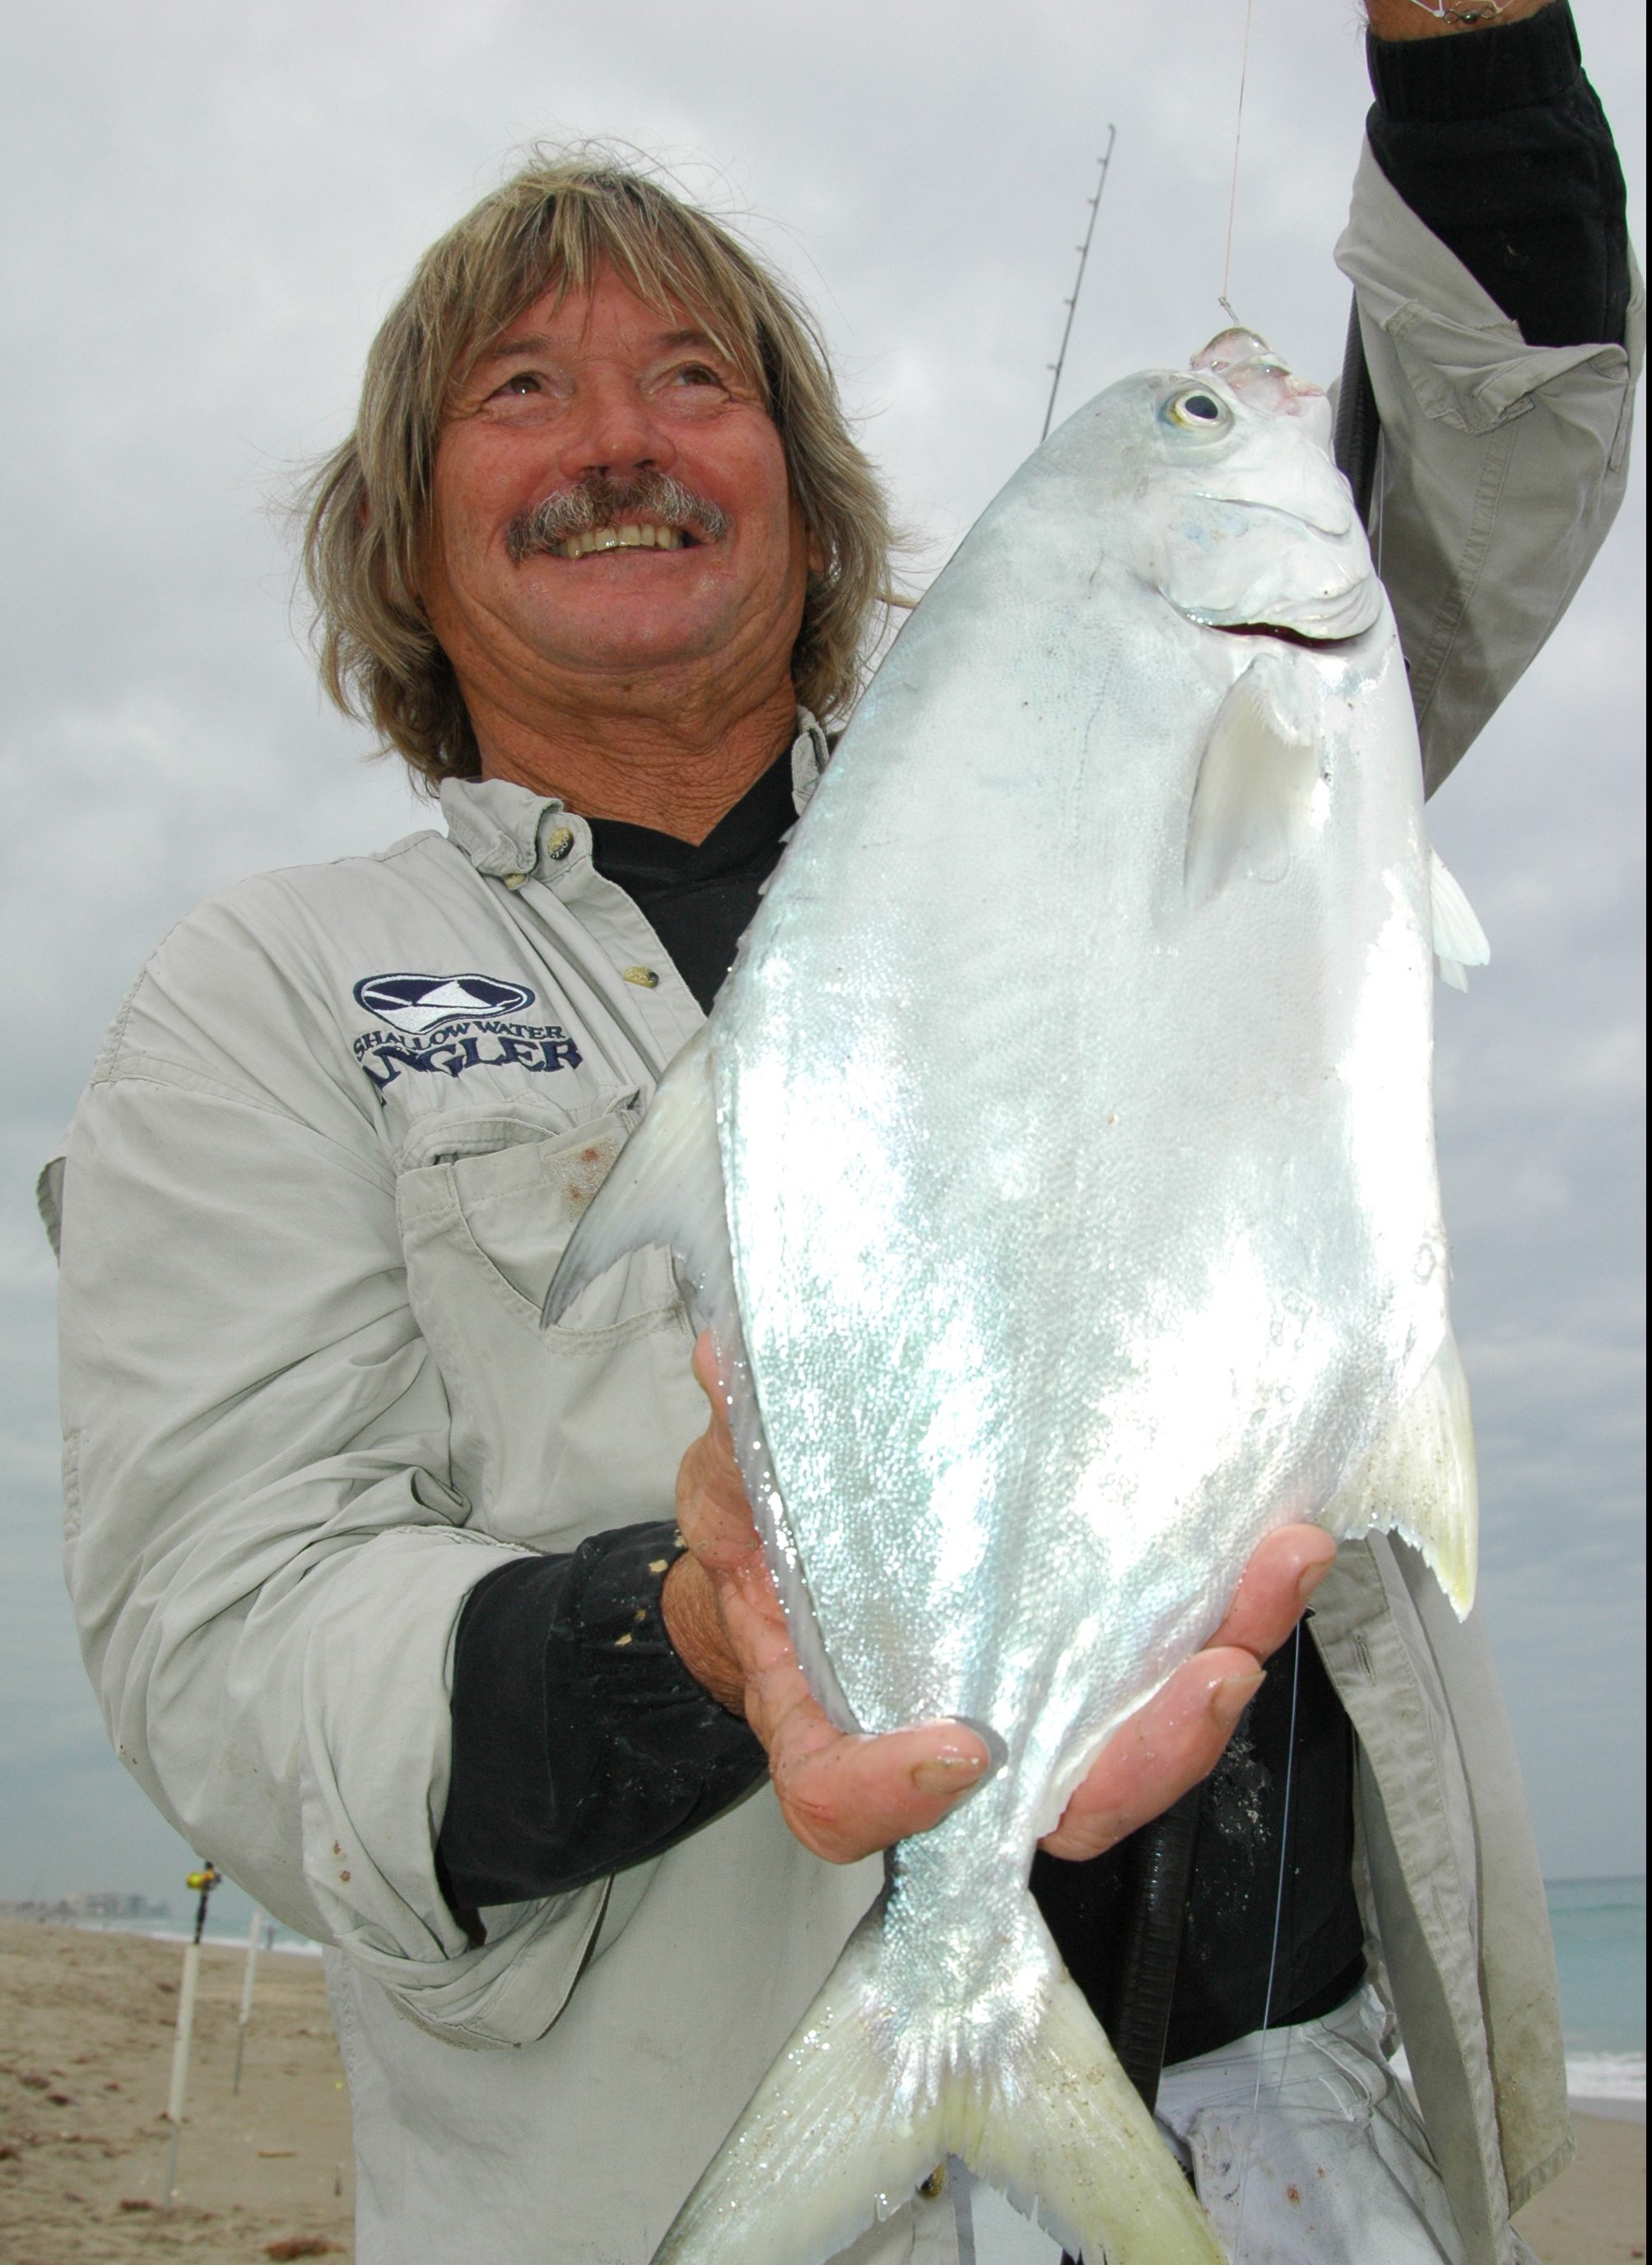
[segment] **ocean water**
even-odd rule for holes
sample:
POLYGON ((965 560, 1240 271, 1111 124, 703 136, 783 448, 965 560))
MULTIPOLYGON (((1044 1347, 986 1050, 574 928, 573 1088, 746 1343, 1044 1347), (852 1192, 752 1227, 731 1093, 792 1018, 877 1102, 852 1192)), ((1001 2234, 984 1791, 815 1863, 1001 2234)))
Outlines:
MULTIPOLYGON (((1545 1883, 1560 1978, 1569 2094, 1574 2100, 1646 2103, 1646 1879, 1642 1876, 1554 1881, 1545 1883)), ((206 1938, 215 1944, 243 1946, 246 1939, 245 1923, 209 1918, 206 1938)), ((264 1941, 273 1948, 317 1954, 319 1947, 270 1922, 264 1941)), ((139 1932, 160 1940, 187 1941, 187 1928, 135 1920, 110 1930, 139 1932)))
POLYGON ((1559 1972, 1569 2091, 1574 2099, 1646 2102, 1646 1879, 1636 1877, 1554 1881, 1546 1885, 1559 1972))

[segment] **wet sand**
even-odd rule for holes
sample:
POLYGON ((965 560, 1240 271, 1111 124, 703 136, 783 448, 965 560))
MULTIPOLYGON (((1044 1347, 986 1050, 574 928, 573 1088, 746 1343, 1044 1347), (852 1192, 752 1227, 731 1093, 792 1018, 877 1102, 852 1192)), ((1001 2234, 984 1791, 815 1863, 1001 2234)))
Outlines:
MULTIPOLYGON (((239 1948, 207 1945, 204 1951, 175 2210, 161 2210, 170 2128, 164 2118, 182 1948, 140 1938, 0 1920, 0 2257, 5 2265, 127 2265, 127 2261, 192 2259, 202 2265, 260 2265, 268 2257, 352 2256, 353 2187, 348 2107, 318 1959, 288 1953, 262 1956, 239 2097, 230 2094, 243 1961, 239 1948)), ((1619 2265, 1645 2257, 1645 2124, 1579 2114, 1576 2164, 1517 2221, 1544 2265, 1619 2265)))

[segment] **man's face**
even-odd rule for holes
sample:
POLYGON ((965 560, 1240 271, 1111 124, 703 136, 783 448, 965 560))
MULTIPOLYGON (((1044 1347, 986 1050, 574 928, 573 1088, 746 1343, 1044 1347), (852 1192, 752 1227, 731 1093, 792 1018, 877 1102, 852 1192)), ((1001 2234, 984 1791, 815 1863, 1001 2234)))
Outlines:
POLYGON ((419 591, 428 616, 469 696, 483 693, 528 721, 535 704, 689 686, 710 667, 765 695, 785 681, 803 608, 810 548, 790 489, 780 437, 755 388, 680 310, 652 310, 608 270, 587 294, 570 294, 558 309, 549 293, 524 312, 484 354, 440 433, 435 462, 433 522, 419 591))

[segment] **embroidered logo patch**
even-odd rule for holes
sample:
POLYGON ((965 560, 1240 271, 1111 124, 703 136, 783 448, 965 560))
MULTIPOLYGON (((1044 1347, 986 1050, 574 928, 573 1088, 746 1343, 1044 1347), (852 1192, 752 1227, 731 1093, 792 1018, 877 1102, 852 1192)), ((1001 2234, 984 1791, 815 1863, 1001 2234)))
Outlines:
POLYGON ((443 976, 398 972, 364 979, 353 987, 354 999, 389 1029, 372 1029, 353 1041, 354 1056, 383 1102, 384 1090, 404 1069, 455 1077, 476 1067, 515 1067, 537 1074, 579 1067, 582 1058, 573 1039, 562 1026, 509 1019, 535 1001, 532 989, 474 973, 443 976))
POLYGON ((528 988, 476 974, 442 976, 412 973, 391 973, 365 979, 355 985, 353 995, 368 1012, 402 1031, 421 1034, 455 1018, 491 1018, 513 1014, 533 1003, 535 994, 528 988))

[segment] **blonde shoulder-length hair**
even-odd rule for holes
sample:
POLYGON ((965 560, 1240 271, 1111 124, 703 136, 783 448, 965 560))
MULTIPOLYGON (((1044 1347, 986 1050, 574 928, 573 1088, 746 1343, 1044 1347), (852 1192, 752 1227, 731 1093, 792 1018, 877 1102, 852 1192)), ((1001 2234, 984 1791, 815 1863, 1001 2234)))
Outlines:
POLYGON ((312 471, 301 490, 302 571, 313 603, 315 642, 323 686, 345 712, 371 725, 433 793, 444 778, 478 776, 479 751, 454 671, 420 610, 416 591, 439 433, 449 404, 481 353, 520 311, 549 290, 581 291, 606 266, 652 307, 681 306, 761 389, 783 445, 793 493, 824 564, 811 575, 791 667, 799 701, 825 720, 842 716, 855 698, 895 537, 878 475, 851 435, 818 326, 791 290, 726 227, 647 174, 602 153, 539 151, 426 251, 368 353, 355 431, 312 471))

